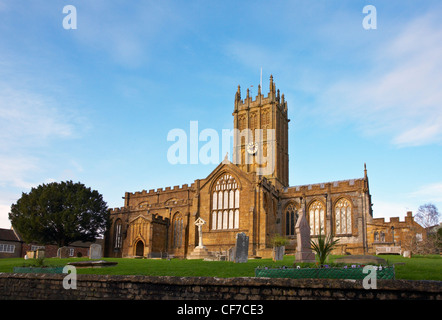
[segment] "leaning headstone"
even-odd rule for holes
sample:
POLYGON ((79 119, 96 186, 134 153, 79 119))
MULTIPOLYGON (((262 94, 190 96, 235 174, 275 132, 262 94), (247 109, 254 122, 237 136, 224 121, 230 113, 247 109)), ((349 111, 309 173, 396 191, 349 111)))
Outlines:
POLYGON ((60 247, 57 251, 57 258, 69 258, 69 248, 67 247, 60 247))
POLYGON ((35 252, 35 258, 39 259, 40 258, 45 258, 45 249, 37 249, 35 252))
POLYGON ((285 252, 285 246, 275 246, 277 247, 273 247, 272 257, 273 261, 278 261, 283 260, 283 259, 285 252))
POLYGON ((234 261, 235 259, 235 247, 231 247, 231 249, 230 247, 227 253, 227 260, 230 261, 234 261))
POLYGON ((237 263, 245 263, 248 261, 248 257, 249 237, 244 233, 238 233, 236 236, 236 245, 234 262, 237 263))
POLYGON ((101 259, 102 257, 102 246, 99 244, 94 244, 96 243, 92 244, 91 243, 89 250, 89 259, 101 259))
POLYGON ((305 216, 305 209, 303 209, 301 214, 297 222, 295 227, 295 231, 297 235, 297 246, 295 256, 295 262, 315 262, 315 255, 312 251, 310 241, 310 227, 305 216))

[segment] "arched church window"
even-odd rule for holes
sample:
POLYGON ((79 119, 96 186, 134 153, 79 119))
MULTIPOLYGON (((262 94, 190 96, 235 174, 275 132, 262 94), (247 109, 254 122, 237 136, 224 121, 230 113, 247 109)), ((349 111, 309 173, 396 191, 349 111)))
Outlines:
POLYGON ((295 233, 295 227, 298 216, 298 212, 294 204, 289 204, 286 209, 285 214, 285 221, 286 235, 292 235, 292 237, 295 233))
POLYGON ((379 242, 379 234, 376 230, 374 233, 374 242, 379 242))
POLYGON ((235 229, 239 229, 239 211, 240 195, 237 182, 234 177, 229 174, 223 174, 215 184, 212 196, 212 219, 211 228, 212 230, 235 229))
POLYGON ((119 219, 117 219, 115 223, 115 229, 114 234, 115 232, 114 244, 114 248, 117 249, 121 249, 122 245, 122 221, 119 219))
POLYGON ((172 222, 173 230, 173 244, 174 248, 180 248, 182 247, 183 237, 183 219, 181 214, 180 213, 176 213, 173 219, 173 224, 172 222))
POLYGON ((309 212, 309 220, 311 235, 316 235, 325 234, 325 211, 324 206, 320 201, 316 200, 310 205, 309 212))
POLYGON ((338 201, 335 206, 335 220, 336 234, 349 234, 352 232, 351 211, 352 211, 350 202, 347 199, 343 198, 338 201))

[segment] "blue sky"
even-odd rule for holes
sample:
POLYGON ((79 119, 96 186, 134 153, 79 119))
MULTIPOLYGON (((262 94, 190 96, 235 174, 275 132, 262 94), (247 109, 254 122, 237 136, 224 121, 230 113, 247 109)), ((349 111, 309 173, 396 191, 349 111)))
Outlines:
POLYGON ((189 131, 190 121, 198 121, 199 131, 208 128, 219 131, 233 128, 233 102, 237 86, 241 85, 243 96, 247 87, 253 86, 251 94, 256 95, 262 67, 263 93, 267 94, 270 73, 288 102, 289 119, 290 186, 363 177, 364 162, 368 170, 375 217, 404 216, 407 210, 417 211, 418 206, 431 201, 442 210, 442 52, 442 5, 437 1, 77 1, 28 1, 0 0, 0 227, 10 227, 7 215, 11 204, 32 187, 48 182, 67 180, 79 181, 103 194, 110 208, 123 206, 123 193, 191 183, 196 179, 206 177, 218 164, 169 164, 166 151, 173 143, 167 140, 168 131, 177 128, 189 131), (368 4, 376 6, 377 30, 363 29, 363 7, 368 4), (74 5, 77 11, 77 30, 63 29, 64 5, 74 5))

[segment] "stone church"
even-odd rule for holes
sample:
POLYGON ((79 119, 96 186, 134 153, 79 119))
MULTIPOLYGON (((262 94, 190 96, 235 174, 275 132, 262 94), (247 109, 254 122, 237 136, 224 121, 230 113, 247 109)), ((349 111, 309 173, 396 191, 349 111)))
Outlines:
MULTIPOLYGON (((260 85, 254 100, 248 90, 245 99, 241 98, 240 86, 235 94, 233 116, 234 140, 232 162, 225 158, 207 177, 195 180, 192 184, 131 193, 126 191, 124 198, 124 207, 110 210, 111 224, 106 241, 106 255, 110 257, 160 257, 166 254, 187 259, 198 245, 198 230, 194 223, 199 217, 206 222, 202 227, 204 246, 213 254, 224 252, 235 245, 236 235, 242 232, 249 236, 249 257, 271 258, 273 237, 281 234, 290 240, 285 253, 294 253, 296 246, 295 224, 300 214, 304 211, 310 226, 311 237, 315 239, 320 233, 331 234, 340 240, 335 254, 357 254, 374 253, 377 245, 397 245, 401 231, 397 229, 394 235, 390 237, 390 229, 385 222, 378 220, 374 223, 368 177, 366 167, 359 178, 308 185, 289 186, 288 118, 285 98, 276 87, 271 75, 268 94, 263 96, 260 85), (383 243, 378 235, 384 231, 383 243)), ((403 228, 411 228, 409 224, 418 226, 410 215, 403 228)))

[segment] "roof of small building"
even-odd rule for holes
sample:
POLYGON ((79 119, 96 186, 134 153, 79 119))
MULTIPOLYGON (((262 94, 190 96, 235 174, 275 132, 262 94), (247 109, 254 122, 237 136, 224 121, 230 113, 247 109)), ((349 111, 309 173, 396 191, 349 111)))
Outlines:
POLYGON ((9 229, 0 229, 0 240, 5 241, 14 241, 19 242, 20 240, 14 231, 15 230, 9 229))

